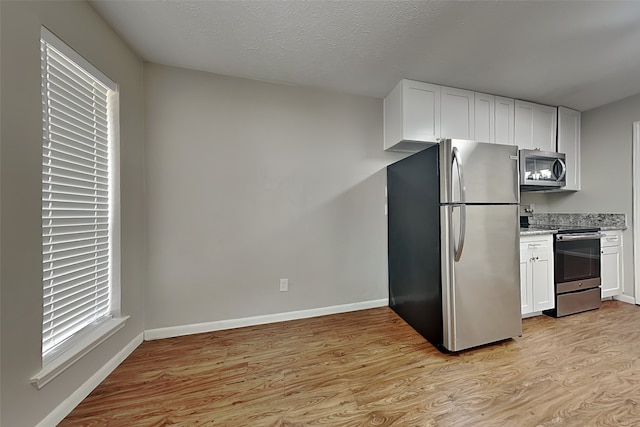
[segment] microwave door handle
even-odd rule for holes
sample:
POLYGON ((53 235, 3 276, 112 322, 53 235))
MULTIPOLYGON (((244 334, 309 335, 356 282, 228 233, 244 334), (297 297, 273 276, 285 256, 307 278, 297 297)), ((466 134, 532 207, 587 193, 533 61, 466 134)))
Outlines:
POLYGON ((555 163, 559 163, 562 169, 560 175, 557 179, 557 181, 562 181, 564 178, 566 174, 566 166, 565 162, 561 159, 557 159, 553 162, 555 163))

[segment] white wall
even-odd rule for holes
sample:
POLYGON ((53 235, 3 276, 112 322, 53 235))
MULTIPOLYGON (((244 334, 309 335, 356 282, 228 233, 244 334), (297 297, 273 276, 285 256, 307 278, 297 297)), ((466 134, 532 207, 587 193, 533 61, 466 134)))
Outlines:
POLYGON ((382 100, 247 80, 145 63, 147 193, 148 197, 148 276, 146 328, 151 329, 293 311, 387 298, 386 219, 384 211, 385 166, 403 156, 382 150, 382 100), (289 278, 289 293, 279 293, 279 278, 289 278))
POLYGON ((536 203, 536 212, 545 212, 568 213, 572 212, 589 213, 626 213, 628 229, 623 233, 624 247, 624 294, 634 297, 632 238, 632 123, 640 119, 640 94, 586 112, 582 112, 581 149, 582 190, 574 193, 552 193, 545 195, 528 195, 522 198, 522 203, 536 203))
POLYGON ((145 219, 143 155, 144 129, 142 63, 86 2, 46 1, 1 1, 0 46, 2 55, 0 89, 2 107, 0 143, 0 204, 1 232, 0 236, 1 332, 1 370, 0 389, 2 396, 0 425, 10 427, 34 426, 48 415, 123 348, 143 331, 145 268, 144 242, 145 219), (46 26, 120 85, 122 205, 122 312, 131 316, 125 327, 39 391, 30 384, 30 378, 41 369, 42 279, 41 266, 41 157, 42 149, 39 36, 41 24, 46 26))

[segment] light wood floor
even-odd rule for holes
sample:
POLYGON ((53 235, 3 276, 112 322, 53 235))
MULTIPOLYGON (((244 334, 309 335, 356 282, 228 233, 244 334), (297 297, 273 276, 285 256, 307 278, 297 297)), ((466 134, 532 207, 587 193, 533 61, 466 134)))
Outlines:
POLYGON ((640 426, 640 307, 609 300, 599 310, 557 319, 541 316, 523 320, 523 337, 454 355, 440 354, 387 307, 337 315, 148 342, 144 343, 62 422, 60 426, 359 426, 366 425, 389 426, 640 426))

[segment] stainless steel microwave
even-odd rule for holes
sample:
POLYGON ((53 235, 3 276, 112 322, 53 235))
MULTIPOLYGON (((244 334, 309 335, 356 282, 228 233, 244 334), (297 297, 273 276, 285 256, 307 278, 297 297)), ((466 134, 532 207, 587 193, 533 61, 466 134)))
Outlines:
POLYGON ((566 162, 564 153, 548 152, 537 150, 527 150, 523 149, 519 151, 520 173, 520 185, 521 191, 538 191, 563 188, 566 184, 566 162))

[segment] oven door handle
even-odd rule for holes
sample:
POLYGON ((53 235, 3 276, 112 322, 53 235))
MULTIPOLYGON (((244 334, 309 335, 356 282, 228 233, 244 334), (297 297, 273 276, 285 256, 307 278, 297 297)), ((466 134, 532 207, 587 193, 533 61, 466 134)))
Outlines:
POLYGON ((584 240, 588 240, 599 239, 605 236, 605 233, 582 233, 584 234, 566 235, 556 235, 556 241, 567 241, 584 240))

